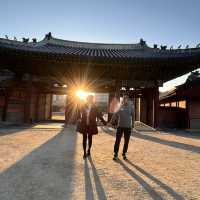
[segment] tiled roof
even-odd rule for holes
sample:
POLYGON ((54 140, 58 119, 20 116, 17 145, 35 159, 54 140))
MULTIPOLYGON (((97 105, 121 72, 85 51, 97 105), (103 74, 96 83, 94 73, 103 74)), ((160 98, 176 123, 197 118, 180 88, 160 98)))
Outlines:
POLYGON ((164 100, 176 95, 176 89, 172 89, 172 90, 160 93, 159 98, 159 100, 164 100))
POLYGON ((38 42, 23 42, 12 40, 0 38, 0 49, 8 49, 20 51, 25 51, 35 53, 33 52, 69 56, 67 55, 74 56, 94 57, 111 58, 143 58, 169 58, 184 57, 196 55, 200 55, 200 48, 185 49, 169 50, 163 50, 156 48, 156 49, 148 47, 144 41, 140 41, 140 43, 134 44, 110 44, 96 43, 78 42, 58 39, 51 36, 51 35, 47 35, 42 41, 38 42))
POLYGON ((195 71, 197 72, 192 72, 188 77, 186 81, 183 84, 176 86, 176 88, 169 91, 163 92, 165 93, 160 93, 160 98, 159 96, 160 101, 170 99, 168 98, 173 98, 177 97, 178 94, 179 96, 185 94, 181 92, 186 92, 188 89, 193 88, 196 86, 200 86, 200 76, 199 72, 195 71))

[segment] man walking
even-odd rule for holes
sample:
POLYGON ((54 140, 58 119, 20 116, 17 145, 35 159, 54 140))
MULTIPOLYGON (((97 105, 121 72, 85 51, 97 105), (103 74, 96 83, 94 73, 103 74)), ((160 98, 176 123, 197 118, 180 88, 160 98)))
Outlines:
POLYGON ((113 160, 117 160, 118 158, 118 153, 121 140, 123 133, 124 135, 124 143, 122 155, 124 160, 127 159, 126 156, 126 155, 128 148, 129 141, 131 133, 132 126, 134 117, 134 108, 132 104, 130 103, 129 98, 128 96, 124 96, 123 99, 122 104, 119 109, 113 116, 111 120, 111 124, 114 124, 112 123, 117 122, 117 126, 116 137, 114 148, 114 155, 113 160))

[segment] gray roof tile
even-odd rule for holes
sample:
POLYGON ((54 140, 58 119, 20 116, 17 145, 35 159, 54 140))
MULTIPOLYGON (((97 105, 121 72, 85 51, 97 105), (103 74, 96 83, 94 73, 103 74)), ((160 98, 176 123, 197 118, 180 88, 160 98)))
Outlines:
POLYGON ((119 58, 123 59, 125 58, 129 59, 134 58, 167 58, 182 57, 186 57, 198 54, 200 54, 200 48, 169 50, 163 50, 151 48, 146 45, 141 45, 140 43, 134 44, 112 44, 77 42, 58 39, 52 37, 49 39, 46 38, 39 42, 35 43, 30 42, 28 43, 5 39, 0 38, 0 48, 2 49, 6 48, 15 50, 33 52, 43 53, 68 55, 92 57, 113 58, 119 58))

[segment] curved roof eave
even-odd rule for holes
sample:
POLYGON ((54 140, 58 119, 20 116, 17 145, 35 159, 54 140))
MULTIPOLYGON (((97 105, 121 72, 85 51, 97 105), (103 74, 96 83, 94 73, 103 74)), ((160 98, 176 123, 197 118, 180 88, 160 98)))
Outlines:
POLYGON ((144 59, 149 60, 147 59, 160 60, 165 60, 169 59, 173 60, 175 58, 180 59, 194 57, 200 57, 200 48, 183 49, 169 50, 164 50, 151 48, 144 44, 139 43, 133 44, 111 44, 97 43, 79 42, 59 39, 55 38, 50 35, 46 35, 44 39, 38 42, 23 42, 12 40, 0 38, 0 50, 10 50, 17 51, 23 53, 24 52, 35 54, 48 55, 52 55, 64 57, 75 57, 93 59, 106 59, 127 60, 140 59, 144 59))

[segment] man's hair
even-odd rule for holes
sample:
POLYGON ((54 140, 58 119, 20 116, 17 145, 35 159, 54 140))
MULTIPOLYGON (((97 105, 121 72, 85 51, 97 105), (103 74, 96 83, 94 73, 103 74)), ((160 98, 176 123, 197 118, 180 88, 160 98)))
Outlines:
POLYGON ((124 95, 123 98, 124 99, 125 98, 129 99, 129 96, 128 95, 124 95))

